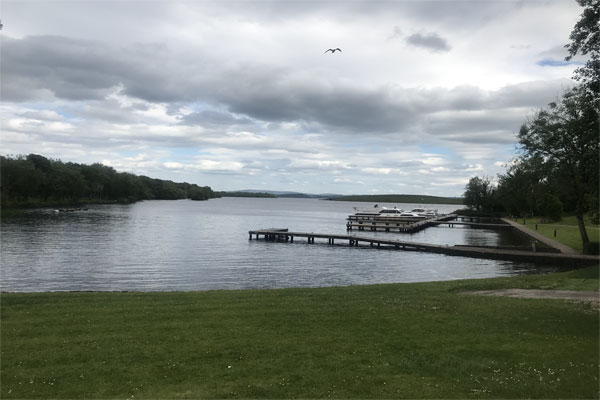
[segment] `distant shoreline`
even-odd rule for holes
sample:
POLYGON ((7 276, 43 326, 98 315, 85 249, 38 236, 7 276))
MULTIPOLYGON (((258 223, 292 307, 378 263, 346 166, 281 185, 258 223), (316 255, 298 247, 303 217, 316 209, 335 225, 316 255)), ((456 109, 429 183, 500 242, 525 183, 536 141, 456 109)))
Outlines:
POLYGON ((383 203, 402 203, 425 204, 436 204, 459 205, 463 205, 463 198, 458 198, 444 197, 420 195, 353 195, 349 196, 329 197, 327 200, 336 201, 370 202, 383 203))

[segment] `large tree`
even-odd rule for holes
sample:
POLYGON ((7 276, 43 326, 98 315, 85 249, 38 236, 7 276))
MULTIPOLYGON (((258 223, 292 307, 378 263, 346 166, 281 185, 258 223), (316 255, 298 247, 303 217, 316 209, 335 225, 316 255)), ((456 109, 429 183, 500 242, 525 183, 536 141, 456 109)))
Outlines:
POLYGON ((565 93, 560 101, 550 103, 548 107, 539 111, 526 123, 520 129, 518 137, 522 152, 521 160, 530 160, 534 158, 542 160, 547 176, 560 183, 560 195, 573 202, 584 250, 589 242, 584 219, 585 213, 598 208, 600 147, 599 142, 600 128, 599 124, 600 98, 600 0, 577 0, 583 9, 580 19, 574 27, 570 36, 571 42, 565 46, 569 52, 566 60, 571 60, 577 55, 587 56, 585 64, 575 70, 574 79, 579 82, 578 86, 565 93))
POLYGON ((469 181, 465 188, 465 191, 463 195, 463 201, 466 206, 475 211, 481 214, 488 214, 494 211, 494 207, 495 201, 494 197, 495 189, 490 179, 486 177, 481 178, 479 177, 472 177, 469 181))
POLYGON ((589 241, 583 217, 590 207, 589 196, 598 198, 599 138, 600 127, 597 113, 589 99, 585 87, 579 86, 564 94, 561 102, 551 103, 548 108, 540 110, 530 121, 522 126, 518 134, 518 138, 523 150, 523 158, 539 157, 544 160, 546 164, 551 165, 554 174, 565 174, 568 178, 563 189, 574 199, 577 220, 584 248, 589 241))
POLYGON ((574 79, 580 82, 583 88, 585 94, 594 105, 596 112, 600 111, 600 0, 576 0, 584 8, 579 21, 575 25, 570 35, 571 42, 565 46, 570 54, 565 59, 569 61, 578 54, 588 57, 585 64, 575 70, 574 79))

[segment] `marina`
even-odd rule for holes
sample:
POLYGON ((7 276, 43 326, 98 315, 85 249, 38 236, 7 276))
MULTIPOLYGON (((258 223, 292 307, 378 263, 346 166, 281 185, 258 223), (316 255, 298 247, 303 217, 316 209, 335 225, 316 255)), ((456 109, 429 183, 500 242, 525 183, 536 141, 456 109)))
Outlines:
POLYGON ((315 244, 315 239, 326 239, 328 245, 334 245, 341 242, 347 243, 349 247, 357 247, 361 245, 381 249, 389 249, 418 252, 425 252, 443 254, 451 256, 456 256, 525 262, 538 263, 576 267, 598 264, 599 260, 598 256, 592 256, 566 253, 544 252, 537 252, 534 245, 530 251, 513 250, 497 248, 456 245, 452 246, 421 243, 401 240, 376 238, 367 236, 332 234, 308 232, 291 232, 285 228, 268 228, 270 229, 249 230, 249 240, 262 238, 266 241, 288 243, 293 243, 295 238, 304 238, 308 244, 315 244))

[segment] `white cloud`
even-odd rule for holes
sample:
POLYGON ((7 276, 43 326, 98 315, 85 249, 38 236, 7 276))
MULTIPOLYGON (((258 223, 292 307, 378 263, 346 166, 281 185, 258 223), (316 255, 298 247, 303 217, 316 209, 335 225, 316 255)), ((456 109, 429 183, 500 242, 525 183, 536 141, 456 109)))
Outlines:
POLYGON ((558 58, 581 11, 575 1, 521 2, 313 2, 307 7, 303 2, 119 2, 65 2, 51 0, 44 2, 3 2, 1 135, 0 140, 4 154, 37 153, 74 162, 103 162, 119 170, 209 185, 217 190, 250 187, 293 190, 295 184, 310 192, 384 192, 399 187, 407 193, 460 195, 470 174, 495 176, 513 156, 518 127, 532 112, 554 100, 570 85, 573 66, 543 67, 537 64, 542 58, 558 58), (342 47, 342 53, 322 54, 327 47, 342 47))

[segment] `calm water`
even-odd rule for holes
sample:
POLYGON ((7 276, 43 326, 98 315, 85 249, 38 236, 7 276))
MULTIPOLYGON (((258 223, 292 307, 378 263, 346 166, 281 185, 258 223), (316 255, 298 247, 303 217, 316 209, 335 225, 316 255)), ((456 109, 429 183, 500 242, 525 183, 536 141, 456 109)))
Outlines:
MULTIPOLYGON (((365 208, 366 203, 333 202, 310 199, 274 199, 224 198, 201 202, 188 201, 149 201, 128 205, 91 206, 89 210, 69 213, 33 212, 23 216, 3 218, 0 226, 1 260, 1 289, 5 291, 53 291, 76 290, 111 291, 154 291, 307 287, 443 280, 500 276, 540 271, 530 264, 447 256, 434 254, 350 247, 343 245, 329 246, 324 242, 309 245, 299 240, 294 243, 272 243, 248 239, 248 230, 275 227, 299 231, 346 234, 345 219, 354 207, 365 208)), ((436 227, 413 234, 363 232, 359 234, 441 244, 492 245, 526 245, 530 241, 512 230, 497 230, 436 227)), ((456 206, 437 205, 440 212, 452 212, 456 206)), ((393 204, 405 209, 412 209, 417 205, 393 204)))

